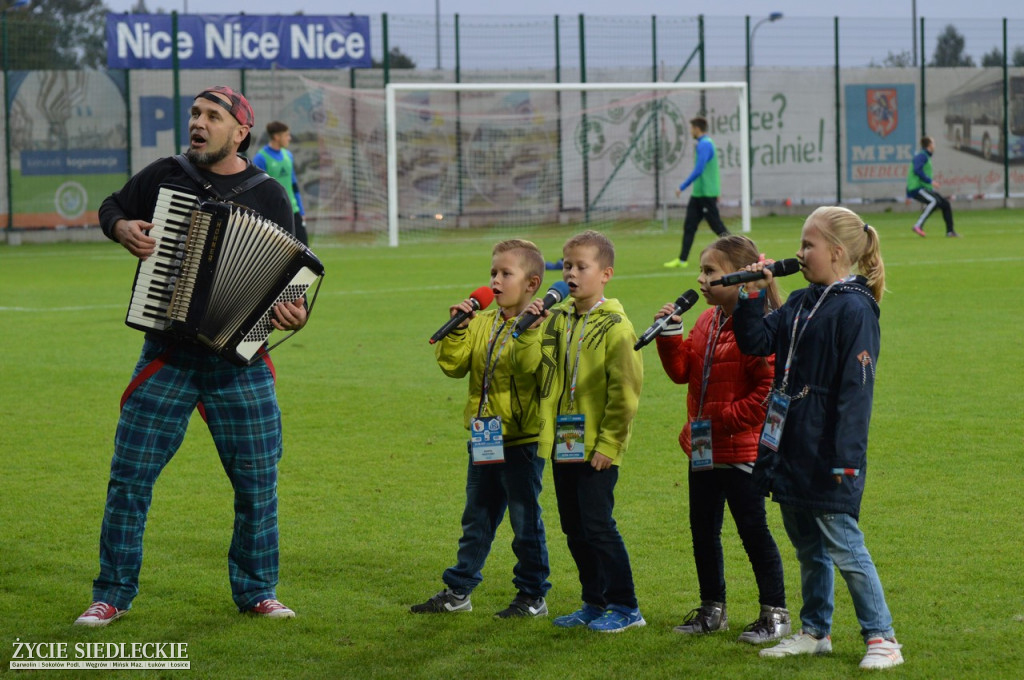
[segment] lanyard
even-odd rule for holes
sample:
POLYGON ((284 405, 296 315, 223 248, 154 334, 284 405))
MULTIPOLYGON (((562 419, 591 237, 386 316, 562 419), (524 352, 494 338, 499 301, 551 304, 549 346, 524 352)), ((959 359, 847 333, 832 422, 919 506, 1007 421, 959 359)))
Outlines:
POLYGON ((796 347, 799 343, 811 320, 816 312, 825 300, 831 290, 836 284, 845 282, 846 278, 832 283, 826 288, 808 314, 798 335, 797 331, 800 324, 800 318, 803 305, 798 309, 794 317, 790 345, 785 365, 782 383, 780 387, 780 392, 785 393, 796 347))
POLYGON ((503 320, 501 310, 497 310, 487 343, 487 347, 481 391, 481 398, 478 410, 477 417, 481 417, 483 412, 487 405, 489 400, 488 396, 491 383, 502 353, 521 314, 507 322, 503 320), (497 353, 493 354, 495 342, 505 328, 508 323, 508 329, 498 346, 497 353), (501 323, 499 328, 499 320, 501 323))
POLYGON ((721 307, 716 307, 713 322, 714 331, 709 340, 705 349, 704 360, 697 418, 699 421, 703 416, 703 408, 710 377, 711 369, 715 347, 721 331, 728 319, 724 317, 721 307))
MULTIPOLYGON (((574 412, 575 398, 575 392, 577 384, 579 365, 586 326, 591 312, 599 306, 606 300, 603 296, 585 314, 579 334, 577 349, 572 371, 570 385, 570 390, 569 413, 574 412)), ((575 324, 571 325, 567 323, 566 334, 566 354, 565 365, 569 366, 569 358, 571 339, 575 328, 575 324)))

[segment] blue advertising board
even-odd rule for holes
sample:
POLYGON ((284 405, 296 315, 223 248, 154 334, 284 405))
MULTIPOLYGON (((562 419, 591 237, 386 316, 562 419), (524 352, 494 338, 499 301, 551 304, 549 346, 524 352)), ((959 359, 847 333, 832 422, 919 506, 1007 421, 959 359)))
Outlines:
POLYGON ((177 15, 177 37, 172 37, 172 16, 167 14, 112 14, 107 15, 106 34, 108 67, 112 69, 173 69, 174 47, 178 50, 178 66, 182 69, 269 69, 273 67, 293 69, 366 68, 371 66, 369 16, 177 15))
POLYGON ((846 85, 845 92, 847 155, 847 180, 852 183, 871 182, 888 182, 905 179, 907 170, 917 144, 916 127, 915 86, 908 84, 881 84, 877 85, 846 85))

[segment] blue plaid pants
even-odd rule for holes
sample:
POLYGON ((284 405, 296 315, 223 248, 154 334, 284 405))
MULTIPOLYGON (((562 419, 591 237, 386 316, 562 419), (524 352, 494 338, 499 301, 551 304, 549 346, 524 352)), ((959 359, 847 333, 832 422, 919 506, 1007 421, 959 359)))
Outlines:
POLYGON ((282 454, 281 420, 271 369, 263 360, 241 368, 202 351, 179 346, 168 351, 167 343, 147 337, 134 376, 160 356, 167 362, 136 388, 123 404, 117 430, 100 541, 100 573, 93 585, 93 599, 127 610, 138 591, 138 579, 142 561, 143 533, 156 479, 182 443, 192 413, 200 401, 204 404, 207 422, 222 463, 234 490, 234 530, 227 560, 233 600, 241 611, 274 596, 278 578, 277 466, 282 454))

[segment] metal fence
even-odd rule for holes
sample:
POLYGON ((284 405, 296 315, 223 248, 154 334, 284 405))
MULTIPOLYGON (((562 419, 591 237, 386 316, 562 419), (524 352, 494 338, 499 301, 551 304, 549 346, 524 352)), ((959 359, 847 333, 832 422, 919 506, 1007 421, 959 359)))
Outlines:
MULTIPOLYGON (((855 19, 686 16, 654 17, 562 16, 541 17, 386 15, 371 17, 371 45, 374 69, 303 72, 280 70, 195 71, 50 70, 52 62, 25 14, 2 14, 4 154, 0 156, 0 221, 10 242, 13 231, 93 226, 100 201, 146 163, 181 149, 186 142, 185 113, 194 93, 216 81, 242 88, 253 102, 259 123, 287 115, 293 116, 293 130, 315 142, 316 116, 337 115, 309 104, 311 83, 327 83, 356 90, 381 89, 387 82, 621 82, 742 80, 748 82, 752 129, 752 195, 755 206, 789 202, 889 202, 901 200, 906 166, 921 134, 932 134, 940 142, 935 165, 944 169, 944 188, 962 197, 1010 203, 1024 192, 1024 63, 1024 21, 920 18, 855 19), (964 54, 975 66, 932 66, 936 48, 951 26, 964 40, 964 54), (1007 54, 996 67, 979 65, 1007 54), (871 120, 871 116, 898 116, 898 121, 871 120)), ((300 180, 315 215, 322 176, 315 157, 301 166, 300 180)), ((706 112, 726 123, 733 112, 706 112)))

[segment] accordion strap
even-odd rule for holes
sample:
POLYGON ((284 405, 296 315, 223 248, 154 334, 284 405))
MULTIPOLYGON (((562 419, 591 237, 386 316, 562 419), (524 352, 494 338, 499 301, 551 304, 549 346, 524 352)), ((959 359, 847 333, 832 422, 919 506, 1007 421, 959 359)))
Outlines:
MULTIPOLYGON (((150 362, 133 378, 121 397, 120 406, 122 410, 125 404, 136 389, 159 371, 166 363, 174 347, 172 346, 150 362)), ((271 373, 272 379, 276 384, 276 370, 270 357, 266 351, 261 350, 259 354, 271 373)), ((196 406, 203 420, 207 422, 206 408, 200 400, 196 406)))
POLYGON ((262 172, 247 179, 231 189, 226 196, 221 196, 210 181, 202 176, 184 154, 178 154, 172 157, 197 185, 204 191, 219 201, 227 201, 249 190, 263 182, 272 179, 266 172, 262 172))

